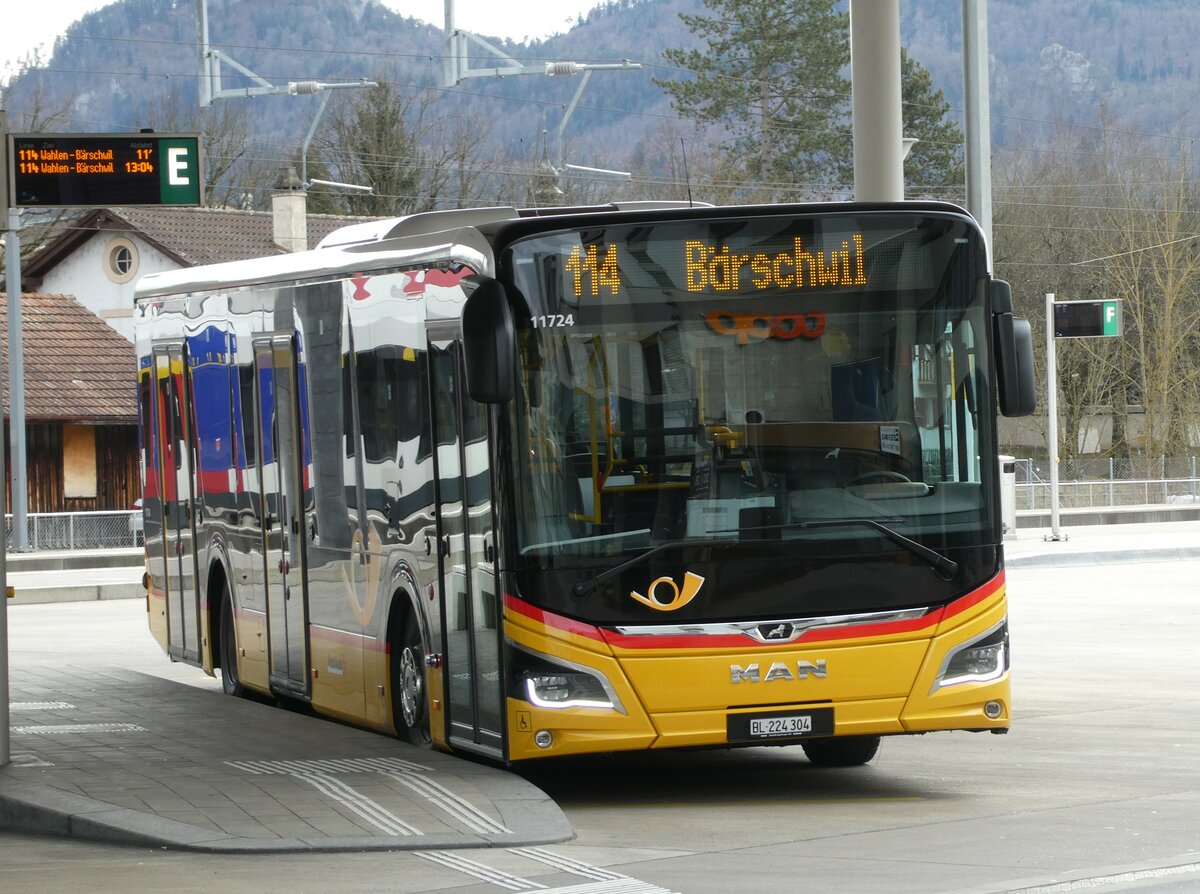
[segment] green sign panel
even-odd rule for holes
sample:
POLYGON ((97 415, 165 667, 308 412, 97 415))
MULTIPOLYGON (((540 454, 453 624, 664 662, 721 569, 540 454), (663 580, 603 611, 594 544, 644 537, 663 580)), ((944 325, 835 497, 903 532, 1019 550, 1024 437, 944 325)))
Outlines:
POLYGON ((9 203, 15 207, 96 207, 158 205, 202 205, 203 196, 199 137, 195 135, 141 133, 133 134, 10 134, 8 148, 9 203))
POLYGON ((1053 328, 1055 338, 1110 337, 1120 336, 1123 332, 1122 319, 1122 300, 1101 300, 1054 303, 1053 328))

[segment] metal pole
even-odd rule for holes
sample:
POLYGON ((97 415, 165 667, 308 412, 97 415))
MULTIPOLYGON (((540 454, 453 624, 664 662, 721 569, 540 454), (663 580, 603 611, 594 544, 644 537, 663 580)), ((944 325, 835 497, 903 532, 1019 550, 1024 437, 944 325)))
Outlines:
MULTIPOLYGON (((6 558, 7 554, 7 535, 3 525, 7 514, 7 489, 0 485, 0 768, 10 763, 10 702, 9 679, 6 558)), ((6 112, 0 108, 0 179, 5 180, 0 186, 0 223, 7 218, 8 204, 7 183, 9 166, 7 157, 8 121, 6 112)), ((3 410, 0 406, 0 470, 5 468, 5 440, 3 436, 3 410)), ((12 289, 14 275, 11 255, 6 255, 8 283, 6 289, 12 289)), ((8 233, 5 237, 6 253, 8 249, 8 233)), ((16 275, 16 286, 19 291, 19 275, 16 275)))
POLYGON ((454 11, 453 0, 444 0, 444 16, 445 54, 443 69, 444 85, 448 87, 458 85, 463 65, 459 56, 460 40, 455 31, 454 22, 454 11))
POLYGON ((990 247, 992 243, 992 214, 990 160, 990 103, 988 65, 987 0, 962 0, 965 113, 967 209, 980 225, 990 247))
POLYGON ((1054 541, 1067 540, 1059 531, 1059 473, 1058 438, 1056 346, 1053 321, 1054 293, 1046 293, 1046 343, 1047 407, 1048 414, 1047 423, 1048 456, 1051 490, 1050 508, 1051 516, 1051 533, 1043 539, 1054 541))
MULTIPOLYGON (((0 525, 0 768, 10 763, 10 702, 9 679, 6 558, 7 550, 7 539, 3 531, 3 520, 7 513, 7 494, 0 494, 0 525)), ((5 456, 4 439, 0 430, 0 468, 4 468, 5 456)))
POLYGON ((209 54, 209 32, 206 0, 197 0, 197 7, 200 45, 199 50, 200 73, 198 106, 205 108, 211 105, 213 90, 213 62, 209 54))
POLYGON ((307 190, 309 183, 307 165, 307 155, 318 124, 322 117, 331 95, 331 91, 323 91, 317 111, 302 144, 301 153, 301 171, 300 178, 305 190, 307 190))
POLYGON ((12 448, 11 467, 11 497, 13 516, 13 548, 17 551, 28 551, 26 440, 23 359, 23 342, 20 246, 19 230, 21 223, 20 209, 9 208, 9 228, 6 238, 9 398, 9 423, 12 448))
POLYGON ((854 198, 858 201, 898 201, 904 199, 900 74, 899 0, 850 0, 850 35, 854 185, 854 198))

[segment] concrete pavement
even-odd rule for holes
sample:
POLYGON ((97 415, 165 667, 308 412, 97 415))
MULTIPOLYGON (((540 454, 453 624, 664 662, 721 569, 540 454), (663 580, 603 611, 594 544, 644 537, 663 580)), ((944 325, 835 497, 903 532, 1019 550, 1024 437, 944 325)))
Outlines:
POLYGON ((560 809, 539 788, 500 768, 410 746, 386 736, 265 704, 115 668, 36 665, 24 668, 18 661, 11 669, 11 764, 0 769, 0 828, 138 845, 216 852, 295 852, 514 847, 568 840, 574 833, 560 809))
MULTIPOLYGON (((11 764, 0 768, 0 828, 139 845, 217 852, 278 852, 518 847, 567 840, 575 834, 559 808, 535 786, 501 768, 410 746, 393 738, 269 705, 111 667, 71 666, 69 656, 60 664, 9 662, 11 764)), ((141 549, 24 553, 7 555, 6 579, 16 592, 9 606, 144 597, 141 549)))

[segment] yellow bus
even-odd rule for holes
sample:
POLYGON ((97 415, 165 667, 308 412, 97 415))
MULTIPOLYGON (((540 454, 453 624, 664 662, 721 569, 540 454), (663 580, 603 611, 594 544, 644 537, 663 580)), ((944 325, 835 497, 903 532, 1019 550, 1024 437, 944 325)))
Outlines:
POLYGON ((150 628, 170 657, 221 675, 226 692, 267 694, 420 744, 511 762, 560 755, 639 749, 800 744, 814 764, 855 765, 871 759, 883 736, 945 730, 1008 731, 1012 714, 995 415, 1033 412, 1030 326, 1013 315, 1008 285, 991 277, 983 235, 965 211, 943 203, 705 206, 639 203, 574 209, 439 211, 344 228, 310 251, 144 277, 135 297, 150 628))

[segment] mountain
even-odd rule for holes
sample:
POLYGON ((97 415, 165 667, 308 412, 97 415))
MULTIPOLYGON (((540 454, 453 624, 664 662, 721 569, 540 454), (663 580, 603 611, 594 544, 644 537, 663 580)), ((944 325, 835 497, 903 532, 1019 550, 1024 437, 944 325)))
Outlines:
MULTIPOLYGON (((989 0, 989 26, 994 143, 997 150, 1035 147, 1050 139, 1056 129, 1106 126, 1155 134, 1178 134, 1182 110, 1196 104, 1200 80, 1190 49, 1200 43, 1200 5, 1193 0, 989 0)), ((441 87, 442 30, 392 12, 375 0, 312 0, 300 5, 256 0, 208 0, 210 44, 272 84, 385 78, 413 94, 431 89, 437 118, 456 118, 485 130, 501 155, 528 162, 555 151, 556 133, 580 83, 579 77, 519 77, 471 79, 453 88, 441 87)), ((197 4, 189 0, 118 0, 71 25, 46 64, 14 78, 5 93, 13 130, 130 131, 196 107, 199 70, 197 4)), ((694 39, 678 14, 705 12, 701 0, 609 0, 563 34, 524 45, 486 38, 504 51, 535 66, 553 60, 639 63, 642 69, 594 72, 566 127, 565 160, 616 168, 626 164, 644 138, 673 117, 670 103, 651 79, 677 76, 662 59, 663 48, 690 46, 694 39)), ((901 0, 902 39, 913 57, 927 68, 955 110, 962 106, 961 0, 901 0)), ((253 106, 253 152, 264 158, 293 158, 317 112, 318 100, 310 96, 267 96, 218 101, 253 106)), ((224 88, 241 89, 258 84, 225 64, 224 88)), ((478 67, 496 65, 475 48, 478 67)))

